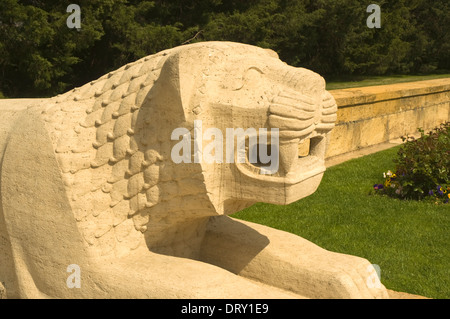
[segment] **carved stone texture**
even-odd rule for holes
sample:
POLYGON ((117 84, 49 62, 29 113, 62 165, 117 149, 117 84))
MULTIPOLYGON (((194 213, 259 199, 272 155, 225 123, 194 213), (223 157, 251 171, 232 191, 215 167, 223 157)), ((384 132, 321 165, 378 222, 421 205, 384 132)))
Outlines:
POLYGON ((288 297, 337 298, 387 297, 383 285, 367 285, 369 261, 361 258, 329 252, 297 236, 263 226, 236 220, 226 216, 258 202, 288 204, 314 193, 325 171, 324 158, 329 133, 335 123, 337 107, 333 98, 326 90, 324 79, 312 71, 287 65, 272 51, 248 45, 226 42, 207 42, 177 47, 136 61, 85 85, 27 108, 12 108, 1 110, 0 127, 1 165, 0 276, 9 297, 32 298, 54 297, 63 298, 284 298, 288 297), (209 127, 221 132, 224 150, 235 138, 226 139, 227 129, 265 129, 278 137, 275 144, 250 144, 251 136, 245 136, 244 163, 237 163, 238 144, 231 144, 232 156, 216 161, 199 160, 198 153, 186 154, 186 162, 176 163, 171 153, 181 139, 172 139, 172 133, 179 128, 185 129, 187 144, 207 150, 210 142, 203 134, 209 127), (261 163, 249 160, 250 147, 268 148, 279 155, 278 169, 268 174, 261 163), (69 265, 78 265, 79 273, 68 272, 69 265), (69 284, 69 280, 79 280, 80 287, 69 284))

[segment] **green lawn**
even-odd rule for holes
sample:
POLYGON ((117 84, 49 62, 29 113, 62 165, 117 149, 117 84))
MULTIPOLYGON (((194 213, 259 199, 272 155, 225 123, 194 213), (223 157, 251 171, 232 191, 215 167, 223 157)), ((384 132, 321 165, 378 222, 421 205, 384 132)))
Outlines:
POLYGON ((406 82, 419 81, 435 79, 442 78, 450 78, 450 74, 438 74, 434 75, 403 75, 383 76, 355 77, 351 79, 347 78, 327 81, 326 89, 329 90, 349 88, 391 84, 406 82))
POLYGON ((313 195, 286 206, 273 205, 260 203, 233 215, 234 217, 266 225, 302 236, 328 250, 355 255, 366 258, 372 263, 380 265, 381 271, 381 281, 388 289, 416 294, 432 298, 450 298, 450 254, 449 247, 450 205, 437 205, 423 202, 403 201, 376 195, 369 195, 374 184, 383 182, 382 173, 395 167, 392 161, 397 151, 398 147, 346 162, 328 169, 318 189, 313 195))

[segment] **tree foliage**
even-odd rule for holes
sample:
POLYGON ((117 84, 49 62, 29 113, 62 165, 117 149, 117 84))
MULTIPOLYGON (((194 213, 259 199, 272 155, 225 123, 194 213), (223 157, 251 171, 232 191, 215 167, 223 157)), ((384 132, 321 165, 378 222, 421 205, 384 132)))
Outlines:
POLYGON ((314 70, 327 78, 350 75, 372 75, 426 73, 450 70, 450 2, 446 0, 435 0, 431 2, 424 0, 378 0, 381 10, 381 28, 368 28, 366 24, 368 2, 360 0, 182 0, 156 0, 152 1, 120 0, 80 0, 76 2, 81 7, 81 29, 69 29, 65 21, 71 13, 65 12, 69 2, 59 0, 48 2, 37 0, 1 0, 0 5, 0 92, 9 97, 50 96, 87 82, 126 63, 167 48, 198 41, 236 41, 270 48, 278 52, 280 58, 292 65, 305 67, 314 70))

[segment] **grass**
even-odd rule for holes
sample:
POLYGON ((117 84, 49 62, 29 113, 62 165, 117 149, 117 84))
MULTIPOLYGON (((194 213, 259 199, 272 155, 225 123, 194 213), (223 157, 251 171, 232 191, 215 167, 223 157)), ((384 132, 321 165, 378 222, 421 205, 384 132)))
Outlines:
POLYGON ((450 205, 437 205, 427 202, 404 201, 377 195, 370 195, 374 183, 382 183, 383 178, 382 173, 395 167, 392 161, 396 154, 398 147, 346 162, 328 169, 318 189, 313 195, 286 206, 282 206, 260 203, 233 215, 233 217, 258 223, 296 234, 311 241, 328 250, 367 258, 372 263, 379 265, 381 269, 381 281, 388 289, 420 295, 432 298, 450 298, 450 255, 449 246, 450 205))
POLYGON ((383 85, 416 81, 420 81, 427 80, 443 78, 450 78, 450 74, 437 74, 433 75, 403 75, 381 76, 357 77, 350 78, 336 79, 328 81, 326 86, 327 90, 341 89, 348 88, 361 87, 379 85, 383 85))

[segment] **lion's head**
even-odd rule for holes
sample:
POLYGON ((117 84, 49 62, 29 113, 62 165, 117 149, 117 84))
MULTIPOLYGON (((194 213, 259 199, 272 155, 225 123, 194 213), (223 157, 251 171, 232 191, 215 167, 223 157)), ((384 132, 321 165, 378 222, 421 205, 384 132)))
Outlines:
MULTIPOLYGON (((213 156, 220 152, 213 163, 196 158, 194 141, 191 146, 192 156, 188 163, 168 164, 178 171, 192 170, 191 166, 197 165, 204 178, 206 192, 217 213, 232 213, 255 202, 268 202, 278 204, 287 204, 309 195, 317 188, 324 170, 324 158, 328 134, 335 124, 337 108, 333 98, 325 89, 325 81, 317 74, 306 69, 292 67, 283 62, 271 51, 243 44, 215 42, 196 44, 180 48, 166 59, 159 78, 150 92, 145 106, 149 111, 149 117, 158 119, 150 130, 166 139, 173 146, 179 140, 169 141, 170 133, 177 128, 185 128, 190 131, 188 138, 196 138, 202 150, 212 151, 213 156), (230 129, 239 129, 260 133, 260 128, 266 128, 269 136, 264 140, 257 136, 258 145, 250 143, 251 137, 246 136, 246 163, 238 163, 236 156, 239 152, 236 139, 230 139, 230 129), (261 146, 279 154, 275 172, 263 171, 269 166, 260 162, 259 157, 254 161, 249 160, 252 147, 256 149, 255 154, 261 151, 261 146), (308 140, 310 144, 309 154, 298 155, 299 145, 308 140), (278 145, 271 145, 270 133, 274 128, 279 130, 278 145), (214 137, 206 131, 211 127, 222 133, 214 137), (234 147, 234 163, 230 163, 229 152, 230 147, 234 147), (194 128, 195 121, 200 122, 202 129, 194 128), (218 144, 211 141, 220 140, 218 144), (236 142, 230 146, 230 141, 236 142)), ((170 160, 171 154, 162 152, 163 157, 170 160)))
POLYGON ((76 217, 87 241, 91 244, 108 234, 121 241, 131 232, 122 228, 132 220, 136 229, 150 237, 168 227, 156 226, 149 232, 149 225, 171 225, 187 219, 233 213, 256 202, 287 204, 309 195, 315 191, 319 184, 325 169, 324 158, 329 133, 335 123, 337 107, 331 95, 326 92, 324 79, 310 70, 292 67, 281 61, 272 51, 248 45, 226 42, 205 42, 177 47, 140 60, 125 66, 99 79, 53 99, 43 112, 56 152, 76 217), (238 149, 237 138, 226 133, 239 128, 247 131, 243 149, 238 149), (258 154, 267 149, 272 163, 263 162, 257 155, 256 162, 250 153, 258 154), (175 152, 182 141, 191 143, 190 154, 175 152), (309 152, 300 157, 298 152, 299 144, 310 143, 309 152), (269 132, 265 143, 260 133, 265 128, 269 132), (181 155, 185 161, 174 160, 173 154, 181 155), (204 160, 205 154, 215 159, 217 161, 204 160), (179 128, 184 135, 172 134, 179 128), (241 163, 236 158, 241 155, 245 162, 241 163), (266 171, 269 164, 273 170, 266 171))

